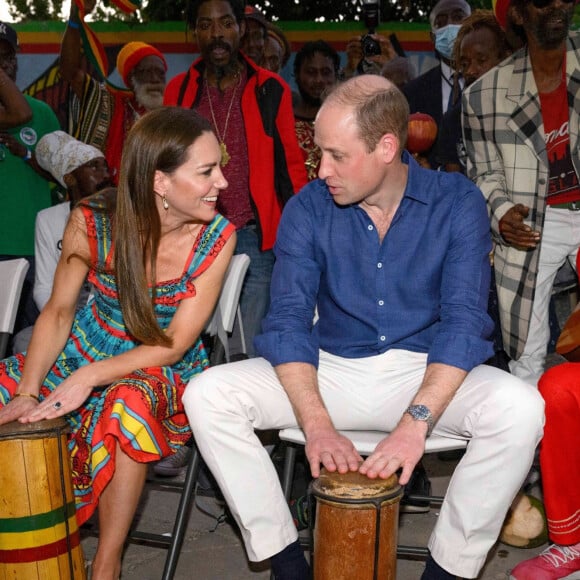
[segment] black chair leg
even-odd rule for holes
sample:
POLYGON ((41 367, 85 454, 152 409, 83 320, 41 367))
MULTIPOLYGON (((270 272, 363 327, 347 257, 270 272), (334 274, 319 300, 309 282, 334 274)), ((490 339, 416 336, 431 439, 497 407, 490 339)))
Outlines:
POLYGON ((282 487, 286 501, 289 503, 291 494, 297 451, 295 446, 291 444, 287 444, 285 454, 282 482, 282 487))
POLYGON ((201 466, 201 458, 197 449, 194 444, 190 461, 188 466, 174 526, 163 573, 162 580, 172 580, 174 576, 187 525, 191 505, 195 495, 195 487, 201 466))

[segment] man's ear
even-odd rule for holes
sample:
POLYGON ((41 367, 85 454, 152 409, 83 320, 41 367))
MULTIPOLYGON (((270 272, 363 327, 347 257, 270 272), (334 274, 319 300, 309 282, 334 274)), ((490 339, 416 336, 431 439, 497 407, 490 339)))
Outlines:
POLYGON ((385 163, 390 164, 399 154, 399 140, 394 133, 385 133, 381 138, 377 146, 378 147, 385 163))
POLYGON ((77 181, 76 178, 72 172, 63 176, 63 180, 67 188, 69 189, 77 185, 77 181))
POLYGON ((128 76, 127 79, 127 83, 128 87, 127 88, 134 92, 133 71, 131 71, 128 76))
POLYGON ((247 28, 247 23, 245 18, 244 18, 240 21, 239 25, 240 35, 240 39, 245 35, 247 28))

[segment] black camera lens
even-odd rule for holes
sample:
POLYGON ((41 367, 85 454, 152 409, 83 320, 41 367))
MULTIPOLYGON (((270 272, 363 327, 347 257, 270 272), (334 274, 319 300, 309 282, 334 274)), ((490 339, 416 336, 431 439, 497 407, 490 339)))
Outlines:
POLYGON ((367 34, 361 38, 361 44, 363 56, 365 58, 373 56, 377 56, 381 54, 381 47, 379 42, 370 35, 367 34))

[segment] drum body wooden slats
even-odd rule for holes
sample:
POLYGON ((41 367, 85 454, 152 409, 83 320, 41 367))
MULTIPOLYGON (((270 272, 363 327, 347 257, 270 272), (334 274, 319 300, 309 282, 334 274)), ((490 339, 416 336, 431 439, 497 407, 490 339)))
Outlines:
POLYGON ((0 426, 0 580, 86 580, 86 575, 76 516, 66 433, 67 425, 63 418, 28 424, 12 423, 0 426))
POLYGON ((396 580, 396 557, 399 504, 403 491, 395 475, 386 480, 376 479, 372 480, 356 472, 344 474, 331 473, 323 469, 319 478, 312 483, 311 492, 316 499, 313 566, 315 580, 396 580))

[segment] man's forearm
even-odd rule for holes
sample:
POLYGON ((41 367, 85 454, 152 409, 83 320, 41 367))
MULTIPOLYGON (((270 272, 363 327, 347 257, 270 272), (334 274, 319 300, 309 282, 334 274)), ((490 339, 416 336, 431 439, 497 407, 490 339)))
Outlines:
POLYGON ((0 130, 11 128, 21 125, 29 121, 32 117, 32 111, 24 96, 17 86, 4 70, 0 68, 0 130))
MULTIPOLYGON (((463 382, 468 373, 465 371, 456 367, 439 363, 432 363, 427 366, 422 383, 411 404, 416 405, 425 405, 431 412, 435 423, 453 398, 456 392, 463 382)), ((405 415, 402 420, 412 420, 412 418, 405 415)))
POLYGON ((313 431, 333 427, 330 417, 319 392, 317 376, 317 370, 312 364, 296 362, 282 364, 275 367, 276 374, 286 392, 295 412, 298 422, 307 436, 313 431))
POLYGON ((82 68, 81 35, 79 29, 81 21, 77 6, 72 1, 70 11, 69 20, 61 44, 59 63, 59 70, 61 78, 66 81, 70 82, 75 93, 79 98, 82 93, 82 87, 84 75, 82 68))

